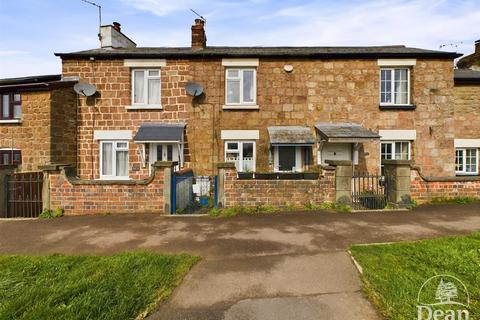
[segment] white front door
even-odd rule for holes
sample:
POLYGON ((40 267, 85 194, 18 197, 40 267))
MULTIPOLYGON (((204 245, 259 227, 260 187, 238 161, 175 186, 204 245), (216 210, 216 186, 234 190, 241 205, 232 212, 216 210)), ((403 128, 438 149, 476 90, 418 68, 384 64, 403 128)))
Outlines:
POLYGON ((322 148, 322 154, 321 156, 322 164, 326 164, 326 160, 351 160, 352 153, 351 144, 349 143, 325 143, 322 148))
MULTIPOLYGON (((151 165, 157 161, 175 161, 180 164, 178 144, 168 143, 151 143, 150 146, 149 157, 149 161, 151 165)), ((179 166, 176 166, 175 170, 178 170, 179 166)))

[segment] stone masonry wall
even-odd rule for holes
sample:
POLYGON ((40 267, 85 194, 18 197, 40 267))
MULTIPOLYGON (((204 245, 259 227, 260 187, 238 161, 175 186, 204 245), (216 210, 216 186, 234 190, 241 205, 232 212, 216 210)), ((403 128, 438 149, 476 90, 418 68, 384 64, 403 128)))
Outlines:
POLYGON ((51 156, 50 163, 76 165, 77 147, 76 143, 77 139, 77 96, 72 87, 53 89, 50 96, 51 98, 51 125, 50 129, 51 145, 51 156))
POLYGON ((425 203, 430 201, 435 198, 444 198, 467 197, 475 197, 480 198, 480 178, 476 177, 471 177, 467 179, 456 178, 446 179, 442 181, 427 181, 421 177, 417 170, 411 170, 411 198, 419 203, 425 203))
POLYGON ((227 168, 225 171, 224 188, 225 196, 224 205, 226 208, 235 206, 254 207, 260 205, 271 205, 279 207, 284 207, 291 205, 302 207, 308 203, 318 204, 335 201, 335 170, 324 170, 323 175, 317 180, 239 180, 235 169, 227 168))
POLYGON ((456 84, 454 88, 455 110, 455 138, 462 139, 480 139, 480 85, 462 85, 456 84))
POLYGON ((64 209, 66 215, 79 215, 98 214, 121 213, 164 213, 164 170, 157 170, 152 180, 149 183, 127 184, 120 182, 112 182, 108 184, 100 184, 94 181, 86 182, 79 184, 72 183, 63 172, 50 173, 49 181, 50 189, 50 208, 55 209, 60 208, 64 209))
MULTIPOLYGON (((267 126, 300 125, 309 127, 315 135, 314 124, 321 121, 359 123, 375 131, 382 129, 414 129, 417 133, 417 139, 412 145, 413 160, 430 176, 454 176, 453 60, 418 60, 411 72, 412 102, 417 108, 413 111, 379 111, 379 68, 376 60, 339 60, 261 59, 257 72, 257 102, 260 110, 222 110, 225 100, 225 71, 220 59, 212 60, 167 60, 167 66, 161 69, 162 95, 163 110, 142 111, 125 109, 131 102, 131 80, 129 68, 123 66, 123 60, 63 60, 63 76, 80 76, 83 81, 96 84, 101 96, 96 101, 96 109, 83 98, 79 101, 79 145, 78 156, 80 177, 92 179, 98 178, 99 170, 98 142, 92 140, 93 130, 131 130, 135 134, 140 123, 150 121, 187 121, 185 161, 199 175, 216 173, 215 164, 224 161, 224 142, 220 138, 221 130, 260 130, 260 138, 256 144, 257 171, 272 171, 268 155, 269 144, 267 126), (206 96, 192 104, 192 98, 186 95, 184 88, 186 82, 191 80, 202 83, 206 96), (294 68, 293 73, 286 73, 283 69, 284 64, 291 64, 294 68)), ((364 143, 360 150, 360 169, 375 172, 379 170, 379 142, 364 143)), ((135 172, 131 169, 141 161, 136 145, 130 142, 130 178, 139 178, 148 175, 146 166, 135 172)), ((316 147, 314 147, 312 160, 316 163, 316 147)))

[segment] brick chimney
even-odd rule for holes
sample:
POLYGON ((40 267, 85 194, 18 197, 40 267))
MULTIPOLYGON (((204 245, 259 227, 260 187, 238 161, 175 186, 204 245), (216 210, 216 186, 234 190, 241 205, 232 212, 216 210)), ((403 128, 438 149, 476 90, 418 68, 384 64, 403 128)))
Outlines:
POLYGON ((206 48, 206 35, 204 27, 205 23, 205 21, 201 19, 195 19, 195 24, 191 26, 192 38, 191 45, 192 49, 195 49, 200 50, 206 48))
POLYGON ((476 54, 480 54, 480 39, 478 40, 476 40, 475 43, 475 52, 476 54))

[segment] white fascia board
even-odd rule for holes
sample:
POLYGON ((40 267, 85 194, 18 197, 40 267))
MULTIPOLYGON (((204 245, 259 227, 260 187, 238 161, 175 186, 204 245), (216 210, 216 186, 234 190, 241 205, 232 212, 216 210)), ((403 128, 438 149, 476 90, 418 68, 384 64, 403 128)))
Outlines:
POLYGON ((379 130, 379 135, 381 136, 380 140, 407 140, 409 141, 416 140, 416 130, 379 130))
POLYGON ((259 65, 259 59, 255 58, 253 59, 222 59, 222 66, 231 67, 258 67, 259 65))
POLYGON ((132 138, 132 131, 128 130, 113 130, 105 131, 95 130, 94 133, 94 140, 131 140, 132 138))
POLYGON ((480 139, 456 139, 455 138, 454 143, 455 148, 480 148, 480 139))
POLYGON ((378 59, 377 62, 378 66, 415 66, 416 64, 416 59, 378 59))
POLYGON ((224 140, 258 140, 259 138, 259 130, 222 130, 221 133, 221 139, 224 140))
POLYGON ((124 62, 124 66, 127 67, 165 67, 166 65, 166 59, 125 59, 124 62))

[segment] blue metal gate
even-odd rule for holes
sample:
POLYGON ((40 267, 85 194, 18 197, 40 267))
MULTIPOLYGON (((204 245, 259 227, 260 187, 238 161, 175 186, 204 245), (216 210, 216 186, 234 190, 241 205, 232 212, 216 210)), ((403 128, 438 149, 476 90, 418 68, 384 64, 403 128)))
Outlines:
POLYGON ((193 171, 190 169, 187 169, 176 172, 172 175, 171 206, 171 213, 175 214, 178 212, 184 211, 187 207, 192 206, 194 202, 193 187, 193 171))

